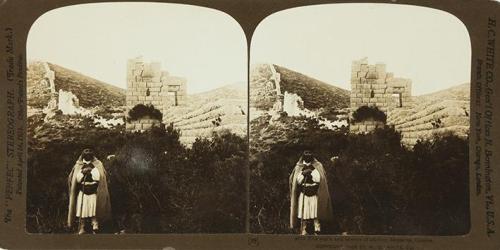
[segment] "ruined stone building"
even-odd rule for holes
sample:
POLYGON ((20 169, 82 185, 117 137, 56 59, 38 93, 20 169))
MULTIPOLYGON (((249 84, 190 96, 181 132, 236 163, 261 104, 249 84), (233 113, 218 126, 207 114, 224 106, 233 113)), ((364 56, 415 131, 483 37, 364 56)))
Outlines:
MULTIPOLYGON (((412 146, 416 144, 418 140, 432 139, 435 135, 451 133, 463 138, 467 137, 469 129, 470 97, 469 84, 458 85, 452 88, 420 96, 413 96, 411 91, 412 85, 409 79, 395 77, 392 73, 386 72, 384 64, 368 65, 367 58, 353 62, 351 80, 350 117, 354 111, 363 106, 375 106, 386 114, 386 124, 394 128, 401 133, 403 145, 412 146)), ((365 133, 386 125, 379 121, 370 120, 366 121, 350 123, 350 131, 354 133, 365 133)))
POLYGON ((58 110, 65 115, 75 115, 77 114, 85 116, 91 116, 92 114, 90 111, 80 106, 78 97, 70 91, 66 91, 60 88, 57 92, 55 85, 55 72, 52 70, 47 62, 41 62, 42 68, 44 72, 43 76, 39 83, 43 87, 48 88, 48 92, 50 93, 50 98, 47 104, 44 108, 42 112, 46 114, 44 119, 46 122, 54 116, 58 110))
MULTIPOLYGON (((165 115, 168 111, 172 107, 185 105, 187 96, 186 79, 181 77, 171 76, 168 72, 161 69, 161 63, 157 62, 145 62, 141 56, 128 61, 127 68, 127 80, 126 103, 126 115, 135 106, 139 104, 152 105, 164 114, 164 123, 168 125, 169 121, 165 121, 165 115)), ((127 122, 126 129, 130 131, 143 130, 161 122, 153 119, 142 119, 137 121, 131 121, 127 122)))
MULTIPOLYGON (((394 109, 410 107, 412 105, 411 84, 411 80, 409 79, 394 77, 393 73, 387 72, 385 64, 378 63, 374 65, 369 65, 366 57, 357 61, 353 61, 351 72, 351 83, 350 106, 351 113, 363 106, 375 107, 387 114, 394 109)), ((363 121, 350 125, 350 132, 368 132, 384 124, 378 121, 363 121)))
POLYGON ((258 71, 260 70, 265 72, 254 72, 252 80, 250 96, 250 100, 259 100, 250 103, 251 111, 251 115, 258 115, 259 113, 258 109, 270 111, 274 113, 286 112, 290 116, 298 116, 304 113, 304 103, 300 96, 294 93, 290 93, 281 89, 281 74, 277 72, 273 64, 264 64, 254 70, 258 71), (265 78, 258 78, 259 75, 263 76, 265 78))
POLYGON ((225 86, 205 92, 194 94, 188 96, 186 79, 181 77, 173 76, 161 69, 161 64, 157 62, 145 62, 141 56, 128 61, 127 70, 126 114, 138 104, 152 105, 162 113, 162 121, 145 117, 138 120, 127 120, 126 131, 143 131, 160 124, 171 125, 182 133, 179 139, 182 144, 190 146, 198 138, 211 138, 214 132, 229 130, 234 133, 242 136, 246 135, 246 114, 244 108, 247 104, 246 86, 239 87, 225 86))

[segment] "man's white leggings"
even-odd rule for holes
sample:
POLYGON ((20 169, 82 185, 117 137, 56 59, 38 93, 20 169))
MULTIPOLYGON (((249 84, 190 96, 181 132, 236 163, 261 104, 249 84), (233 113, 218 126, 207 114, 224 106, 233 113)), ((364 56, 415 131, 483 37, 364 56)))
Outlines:
MULTIPOLYGON (((318 218, 316 218, 312 221, 314 221, 314 231, 316 232, 320 232, 320 223, 318 218)), ((310 220, 305 220, 304 223, 301 224, 301 233, 302 235, 306 235, 307 233, 306 229, 307 227, 307 221, 309 221, 310 220)))

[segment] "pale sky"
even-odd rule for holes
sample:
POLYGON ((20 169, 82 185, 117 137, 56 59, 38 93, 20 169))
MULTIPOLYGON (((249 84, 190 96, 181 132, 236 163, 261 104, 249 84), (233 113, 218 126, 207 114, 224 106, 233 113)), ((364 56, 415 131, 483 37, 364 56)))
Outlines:
POLYGON ((239 82, 247 83, 247 51, 246 39, 240 25, 227 14, 212 9, 187 5, 156 3, 100 3, 98 4, 86 4, 66 7, 50 11, 41 16, 33 25, 28 37, 27 54, 29 60, 42 60, 57 64, 119 87, 126 88, 126 64, 128 59, 142 55, 147 60, 162 62, 162 68, 172 75, 187 78, 188 93, 196 93, 239 82))
POLYGON ((460 20, 447 12, 421 7, 387 4, 329 4, 289 9, 269 16, 259 24, 252 38, 250 58, 252 63, 272 63, 283 66, 345 89, 350 89, 351 66, 352 61, 367 57, 370 64, 379 62, 386 63, 386 69, 397 77, 410 78, 413 84, 413 95, 425 94, 470 81, 471 46, 468 32, 460 20))

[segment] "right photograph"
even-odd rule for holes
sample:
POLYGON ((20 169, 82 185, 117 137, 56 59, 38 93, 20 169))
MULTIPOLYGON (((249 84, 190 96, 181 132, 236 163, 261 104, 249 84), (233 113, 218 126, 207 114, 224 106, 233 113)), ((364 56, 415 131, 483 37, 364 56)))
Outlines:
POLYGON ((387 4, 327 4, 289 9, 272 14, 263 20, 256 29, 251 42, 249 137, 250 143, 250 228, 252 233, 263 234, 339 235, 465 235, 470 229, 469 192, 469 148, 471 53, 470 37, 464 24, 452 14, 440 10, 409 5, 387 4))

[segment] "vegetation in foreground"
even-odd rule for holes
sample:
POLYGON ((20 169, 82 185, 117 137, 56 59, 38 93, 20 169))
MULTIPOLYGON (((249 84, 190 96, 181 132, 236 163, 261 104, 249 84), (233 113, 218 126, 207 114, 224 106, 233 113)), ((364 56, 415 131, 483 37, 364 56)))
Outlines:
MULTIPOLYGON (((123 133, 123 127, 108 129, 84 126, 69 130, 57 129, 59 139, 48 141, 30 136, 28 156, 27 230, 31 233, 55 233, 74 232, 76 229, 65 229, 68 201, 67 177, 83 148, 92 147, 108 172, 109 190, 112 203, 113 220, 100 228, 105 233, 244 233, 246 212, 245 178, 247 159, 247 140, 228 132, 214 134, 213 139, 197 139, 190 149, 179 143, 179 132, 171 127, 156 128, 144 133, 123 133)), ((45 130, 46 135, 52 133, 45 130)))
MULTIPOLYGON (((468 174, 468 139, 460 138, 452 134, 437 136, 431 140, 418 142, 412 150, 401 145, 401 135, 392 128, 378 129, 371 133, 364 135, 349 134, 346 128, 336 131, 322 129, 315 120, 307 120, 302 127, 287 131, 287 140, 280 140, 266 144, 266 151, 251 147, 252 156, 250 162, 251 179, 250 184, 250 224, 252 233, 296 233, 288 228, 289 214, 288 177, 304 148, 311 148, 318 160, 322 162, 326 170, 333 206, 334 220, 330 223, 323 223, 322 228, 323 234, 364 234, 409 235, 459 235, 468 233, 470 225, 468 174)), ((280 123, 286 122, 292 118, 284 117, 272 125, 277 129, 268 128, 267 131, 284 132, 279 129, 280 123)), ((263 122, 257 120, 251 124, 253 131, 258 131, 263 122)), ((259 135, 264 138, 272 138, 269 134, 259 135)), ((262 142, 254 144, 262 148, 262 142)))

